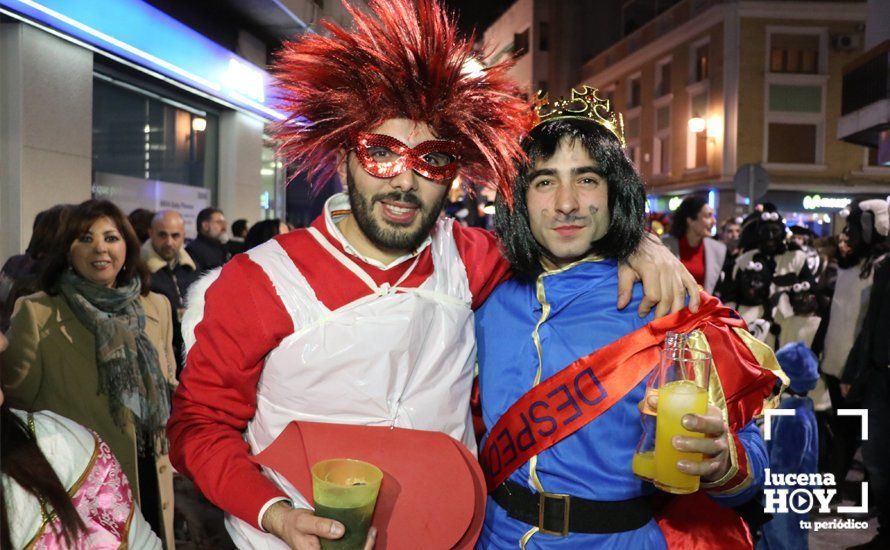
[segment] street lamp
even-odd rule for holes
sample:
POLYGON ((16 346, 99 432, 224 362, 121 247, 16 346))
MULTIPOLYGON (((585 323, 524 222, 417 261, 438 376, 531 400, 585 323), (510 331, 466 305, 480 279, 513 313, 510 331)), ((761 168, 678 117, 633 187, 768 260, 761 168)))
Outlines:
POLYGON ((705 131, 707 124, 705 119, 695 114, 688 122, 688 127, 691 132, 695 133, 699 133, 705 131))
POLYGON ((723 135, 723 121, 721 117, 717 115, 712 115, 707 121, 707 133, 709 138, 715 139, 723 135))
POLYGON ((192 119, 192 129, 196 132, 202 132, 206 130, 207 124, 207 120, 204 118, 196 117, 192 119))

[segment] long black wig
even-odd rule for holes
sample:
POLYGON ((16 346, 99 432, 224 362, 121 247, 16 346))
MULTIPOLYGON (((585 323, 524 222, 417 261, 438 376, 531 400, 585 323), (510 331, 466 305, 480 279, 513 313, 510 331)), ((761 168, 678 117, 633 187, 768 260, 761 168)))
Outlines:
POLYGON ((591 243, 589 253, 622 261, 635 251, 643 235, 645 224, 645 191, 642 179, 616 136, 596 122, 580 119, 561 119, 544 123, 534 128, 522 143, 528 158, 527 164, 521 167, 512 187, 513 205, 512 210, 501 192, 496 196, 495 231, 500 240, 503 252, 518 274, 535 276, 543 271, 541 260, 550 254, 535 239, 531 231, 526 197, 530 182, 527 176, 539 161, 545 161, 554 155, 563 140, 580 142, 603 172, 608 186, 608 205, 611 220, 608 231, 601 239, 591 243))

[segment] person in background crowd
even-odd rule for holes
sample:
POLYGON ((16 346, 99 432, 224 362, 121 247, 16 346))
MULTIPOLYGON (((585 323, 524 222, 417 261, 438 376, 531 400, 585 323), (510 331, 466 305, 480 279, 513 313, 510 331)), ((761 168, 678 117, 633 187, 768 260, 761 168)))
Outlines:
POLYGON ((175 361, 172 345, 172 319, 169 302, 162 296, 149 291, 149 273, 140 260, 140 245, 134 231, 118 208, 106 200, 89 200, 75 207, 48 260, 40 282, 42 292, 18 300, 8 335, 10 345, 0 358, 0 377, 11 406, 29 411, 50 410, 95 431, 111 448, 133 486, 147 521, 172 549, 172 472, 167 458, 164 426, 170 410, 169 392, 175 384, 175 361))
MULTIPOLYGON (((95 433, 68 419, 48 411, 29 413, 9 408, 0 389, 0 548, 117 548, 161 550, 161 542, 146 521, 134 500, 129 481, 106 443, 95 433)), ((0 332, 0 353, 7 348, 6 338, 0 332)))
MULTIPOLYGON (((870 306, 876 266, 884 261, 888 252, 887 236, 888 230, 888 203, 879 199, 859 201, 851 206, 842 234, 838 236, 837 277, 828 318, 824 319, 819 335, 824 334, 823 341, 814 343, 814 348, 822 351, 821 368, 823 382, 813 395, 818 408, 830 408, 834 410, 853 407, 848 401, 841 380, 858 335, 862 333, 865 318, 870 306)), ((826 416, 830 429, 826 433, 829 439, 828 445, 832 450, 825 467, 839 479, 845 479, 859 443, 858 419, 830 414, 826 416)), ((860 349, 855 352, 848 381, 858 381, 852 398, 862 402, 864 396, 862 382, 867 382, 870 371, 869 349, 860 349)), ((886 333, 878 337, 886 340, 886 333)))
POLYGON ((226 230, 226 222, 223 212, 217 208, 209 207, 200 211, 197 218, 197 226, 198 234, 197 238, 187 245, 186 250, 198 266, 198 270, 204 272, 220 267, 231 257, 223 241, 226 230))
MULTIPOLYGON (((189 288, 199 275, 195 264, 184 248, 185 223, 180 214, 174 211, 159 211, 153 219, 149 239, 142 247, 142 258, 151 273, 151 290, 165 296, 170 301, 173 317, 173 346, 176 362, 176 374, 177 380, 184 365, 184 350, 182 334, 182 320, 189 288)), ((222 513, 205 499, 188 479, 183 476, 174 476, 174 518, 177 526, 176 537, 179 542, 186 541, 200 549, 232 547, 222 524, 222 513)))
POLYGON ((249 247, 244 244, 248 233, 248 223, 246 219, 237 219, 231 226, 232 234, 228 241, 225 244, 230 256, 246 251, 249 247))
POLYGON ((819 253, 815 246, 815 241, 816 235, 812 230, 804 226, 795 225, 789 228, 791 234, 789 238, 788 246, 790 250, 802 250, 806 255, 807 261, 807 265, 815 280, 818 283, 819 278, 825 266, 819 253))
POLYGON ((773 204, 767 203, 759 206, 743 221, 740 241, 741 253, 736 260, 732 275, 723 285, 723 296, 726 301, 733 302, 739 313, 747 322, 752 333, 775 350, 787 343, 801 341, 810 346, 819 327, 818 305, 815 294, 815 282, 806 262, 806 255, 801 251, 788 249, 786 239, 787 228, 784 219, 773 204))
MULTIPOLYGON (((469 74, 464 63, 472 53, 472 43, 458 36, 456 24, 435 0, 376 0, 367 11, 345 2, 355 24, 351 31, 325 21, 326 34, 306 34, 283 46, 274 69, 284 94, 282 105, 290 120, 313 119, 312 126, 281 124, 276 135, 284 163, 298 167, 319 187, 336 175, 346 190, 327 199, 323 213, 306 229, 277 236, 225 265, 199 301, 188 304, 198 319, 168 428, 175 465, 228 514, 226 522, 234 541, 243 548, 318 548, 318 538, 338 539, 344 532, 343 524, 315 516, 306 498, 271 469, 262 470, 248 458, 272 444, 290 422, 305 419, 336 424, 381 425, 446 433, 472 452, 477 448, 469 403, 475 362, 474 311, 497 283, 509 276, 509 264, 500 254, 493 234, 439 218, 449 186, 458 173, 479 184, 511 179, 522 156, 519 139, 532 115, 503 62, 469 74)), ((696 287, 673 256, 653 239, 645 239, 629 261, 642 272, 648 298, 640 304, 643 316, 657 300, 662 313, 684 303, 685 288, 696 287)), ((634 276, 630 268, 621 267, 618 304, 627 304, 634 276)))
POLYGON ((718 239, 726 245, 727 249, 727 258, 735 258, 739 252, 739 243, 741 228, 741 219, 737 217, 732 217, 727 219, 721 224, 718 235, 718 239))
POLYGON ((134 210, 128 215, 128 219, 140 243, 144 243, 149 237, 149 230, 155 213, 145 208, 139 208, 134 210))
POLYGON ((712 238, 711 233, 715 223, 714 211, 704 198, 695 195, 685 198, 675 212, 669 234, 661 238, 666 246, 671 250, 707 293, 712 294, 720 280, 727 249, 725 244, 712 238))
POLYGON ((245 250, 249 250, 269 240, 275 236, 280 234, 284 234, 289 232, 288 226, 279 219, 262 220, 254 224, 248 232, 245 241, 245 250))
POLYGON ((888 202, 878 199, 860 201, 852 206, 842 233, 838 238, 837 278, 829 315, 822 323, 827 323, 824 345, 819 348, 824 350, 821 367, 823 372, 835 380, 840 376, 856 336, 861 329, 873 282, 874 265, 888 253, 888 246, 883 227, 888 215, 888 202))
POLYGON ((5 332, 9 326, 9 321, 15 302, 18 298, 36 292, 39 278, 45 263, 45 259, 66 222, 69 213, 73 205, 60 204, 37 214, 34 221, 31 238, 24 254, 13 256, 6 261, 0 271, 0 332, 5 332))
POLYGON ((464 227, 480 227, 481 218, 477 204, 477 196, 471 196, 467 193, 459 186, 454 186, 449 190, 447 199, 443 211, 445 215, 453 218, 464 227))
MULTIPOLYGON (((820 257, 820 264, 823 266, 816 285, 816 295, 818 303, 818 314, 823 320, 828 318, 838 274, 838 267, 837 260, 841 247, 846 248, 846 236, 842 233, 836 236, 828 236, 815 239, 814 245, 820 257), (843 243, 839 242, 843 238, 843 243)), ((822 322, 811 348, 817 356, 823 355, 820 347, 824 342, 824 333, 827 329, 827 322, 822 322)))
POLYGON ((717 297, 723 298, 725 287, 731 279, 735 261, 741 251, 739 245, 742 219, 738 217, 733 217, 725 220, 721 225, 718 234, 718 240, 726 245, 727 251, 724 261, 719 281, 715 288, 714 293, 717 297))
MULTIPOLYGON (((873 283, 866 315, 856 340, 848 357, 841 378, 841 393, 850 403, 869 409, 869 439, 862 442, 862 455, 864 464, 869 475, 870 488, 878 511, 878 535, 867 544, 853 547, 858 550, 890 548, 890 337, 890 254, 875 260, 873 283)), ((885 217, 883 223, 875 223, 876 240, 883 236, 886 244, 889 227, 885 217)))
MULTIPOLYGON (((815 292, 817 303, 817 315, 822 319, 810 348, 817 357, 822 357, 829 316, 838 275, 838 267, 837 258, 840 253, 848 254, 847 236, 841 233, 835 236, 828 236, 816 239, 814 245, 818 252, 823 269, 816 283, 815 292)), ((840 446, 832 444, 836 422, 851 420, 847 418, 839 419, 834 416, 824 376, 820 376, 816 386, 811 392, 819 428, 819 459, 820 471, 837 471, 830 465, 843 463, 845 452, 840 446)))
POLYGON ((888 252, 885 226, 888 215, 888 203, 879 199, 860 201, 851 207, 842 234, 838 236, 837 275, 829 316, 823 320, 824 329, 824 342, 818 342, 818 349, 823 350, 821 368, 828 384, 833 405, 844 400, 839 391, 838 379, 843 371, 849 353, 860 330, 869 304, 874 275, 874 267, 888 252))
POLYGON ((184 363, 181 324, 189 288, 199 275, 196 264, 184 248, 185 229, 184 220, 178 212, 165 210, 157 213, 152 221, 149 240, 142 246, 141 255, 151 275, 151 291, 164 295, 169 300, 173 316, 173 346, 177 365, 176 376, 178 377, 184 363))
MULTIPOLYGON (((771 472, 782 474, 814 474, 818 472, 819 446, 819 436, 813 402, 807 395, 816 385, 819 379, 818 360, 813 352, 801 342, 793 342, 786 345, 776 352, 776 357, 782 369, 791 381, 777 408, 795 411, 792 416, 774 416, 771 425, 771 438, 766 444, 771 472)), ((763 527, 763 536, 756 546, 757 550, 805 550, 808 546, 809 529, 801 528, 801 520, 809 520, 809 515, 792 512, 775 514, 763 527)))

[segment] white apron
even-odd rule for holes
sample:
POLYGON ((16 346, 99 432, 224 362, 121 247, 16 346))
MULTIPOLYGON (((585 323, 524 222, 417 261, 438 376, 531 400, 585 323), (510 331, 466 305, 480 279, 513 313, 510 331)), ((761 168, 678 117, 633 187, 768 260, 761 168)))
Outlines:
MULTIPOLYGON (((374 293, 333 311, 327 310, 282 248, 273 240, 249 252, 250 258, 264 268, 293 319, 295 331, 268 354, 258 385, 256 414, 248 426, 246 438, 254 455, 263 451, 292 420, 409 428, 443 432, 464 443, 475 455, 476 447, 469 404, 475 358, 475 339, 468 280, 451 231, 452 221, 439 222, 430 242, 434 272, 419 288, 403 288, 398 285, 380 287, 357 265, 313 228, 309 231, 328 252, 367 284, 374 293)), ((226 516, 227 528, 238 548, 287 549, 280 540, 232 516, 226 516)), ((298 506, 309 507, 307 500, 281 476, 264 467, 264 471, 298 506)), ((405 279, 415 268, 418 256, 400 281, 405 279)))

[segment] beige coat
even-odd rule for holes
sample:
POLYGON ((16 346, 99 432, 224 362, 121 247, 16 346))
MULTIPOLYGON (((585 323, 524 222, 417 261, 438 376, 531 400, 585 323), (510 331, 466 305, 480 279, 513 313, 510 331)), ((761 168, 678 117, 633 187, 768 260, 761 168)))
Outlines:
MULTIPOLYGON (((41 292, 21 299, 17 302, 8 333, 9 347, 0 357, 0 369, 4 391, 11 406, 32 411, 49 410, 73 420, 95 431, 107 442, 122 466, 138 499, 137 450, 135 426, 131 418, 124 429, 118 428, 111 416, 107 395, 98 393, 98 370, 96 365, 94 336, 75 316, 62 295, 51 296, 41 292)), ((175 386, 175 363, 172 345, 172 320, 169 302, 162 295, 152 293, 140 298, 146 317, 145 332, 158 351, 160 366, 169 382, 175 386)), ((158 533, 169 549, 173 550, 173 491, 172 468, 166 454, 156 460, 164 533, 158 533)))

